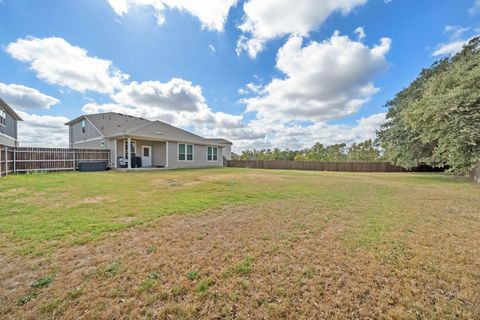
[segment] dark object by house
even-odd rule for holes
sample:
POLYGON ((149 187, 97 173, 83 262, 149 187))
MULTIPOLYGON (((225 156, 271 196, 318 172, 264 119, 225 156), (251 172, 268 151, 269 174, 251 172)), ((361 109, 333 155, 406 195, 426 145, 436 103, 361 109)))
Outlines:
POLYGON ((137 168, 142 167, 142 161, 141 157, 134 157, 130 160, 132 160, 132 168, 137 168))
POLYGON ((107 169, 107 162, 103 161, 97 161, 95 162, 79 162, 79 171, 82 172, 87 172, 106 171, 107 169))
MULTIPOLYGON (((132 154, 131 163, 131 167, 134 168, 138 168, 142 166, 142 161, 141 157, 137 157, 133 155, 132 154)), ((118 160, 118 167, 123 168, 127 168, 128 166, 128 159, 123 157, 118 157, 117 162, 118 160)))

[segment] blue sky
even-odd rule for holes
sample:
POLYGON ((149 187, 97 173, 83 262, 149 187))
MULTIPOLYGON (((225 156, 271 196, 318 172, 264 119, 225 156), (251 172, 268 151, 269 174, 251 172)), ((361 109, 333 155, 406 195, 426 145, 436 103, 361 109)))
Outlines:
POLYGON ((422 69, 441 57, 457 52, 465 41, 480 31, 480 1, 468 0, 419 1, 409 0, 346 0, 342 1, 324 0, 252 0, 246 1, 224 0, 197 1, 187 0, 83 0, 55 1, 2 0, 0 6, 0 96, 20 112, 24 120, 19 129, 19 141, 25 145, 66 146, 68 137, 63 122, 84 113, 115 111, 169 122, 209 137, 224 137, 235 142, 235 149, 272 147, 291 148, 307 147, 318 141, 328 144, 342 142, 350 143, 373 137, 374 131, 384 120, 385 102, 410 83, 422 69), (49 136, 47 142, 38 136, 49 136))

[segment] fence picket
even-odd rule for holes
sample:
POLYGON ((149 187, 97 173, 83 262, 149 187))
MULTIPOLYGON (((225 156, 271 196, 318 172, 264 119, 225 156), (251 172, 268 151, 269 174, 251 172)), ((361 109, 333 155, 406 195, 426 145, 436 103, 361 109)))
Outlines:
POLYGON ((304 170, 321 171, 360 172, 403 172, 407 171, 405 168, 385 162, 330 162, 308 161, 269 160, 227 160, 227 166, 230 167, 249 168, 272 169, 304 170))
POLYGON ((44 171, 48 172, 57 171, 74 171, 78 169, 79 162, 83 162, 104 161, 108 163, 110 160, 110 150, 88 149, 49 148, 25 147, 9 147, 0 145, 0 177, 5 176, 11 173, 40 172, 44 171))

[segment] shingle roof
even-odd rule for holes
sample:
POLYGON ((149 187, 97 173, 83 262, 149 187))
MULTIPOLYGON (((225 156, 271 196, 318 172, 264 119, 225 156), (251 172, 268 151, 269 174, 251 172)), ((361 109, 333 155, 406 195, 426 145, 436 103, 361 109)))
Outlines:
POLYGON ((145 125, 134 129, 133 129, 121 134, 112 135, 112 137, 120 136, 124 135, 151 138, 162 140, 197 143, 200 144, 207 144, 207 139, 184 130, 160 121, 153 121, 145 125))
POLYGON ((213 143, 222 144, 228 144, 232 145, 233 144, 232 142, 222 138, 207 138, 206 140, 213 143))
POLYGON ((1 97, 0 99, 0 108, 4 109, 4 110, 14 118, 19 121, 23 121, 23 119, 16 113, 14 109, 7 104, 1 97))
POLYGON ((179 128, 160 121, 152 121, 141 118, 131 116, 112 112, 104 113, 81 116, 73 120, 69 121, 66 125, 71 125, 85 118, 89 120, 100 132, 103 136, 111 138, 126 136, 133 136, 159 140, 170 141, 187 142, 199 144, 212 144, 214 145, 225 144, 225 142, 220 142, 220 140, 228 141, 223 139, 207 139, 179 128))

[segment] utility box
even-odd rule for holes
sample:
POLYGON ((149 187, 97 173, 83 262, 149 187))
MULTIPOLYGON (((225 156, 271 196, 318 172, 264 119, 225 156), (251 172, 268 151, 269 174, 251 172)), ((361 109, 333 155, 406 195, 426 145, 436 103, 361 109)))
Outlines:
POLYGON ((79 162, 79 171, 82 172, 87 172, 106 171, 107 169, 107 163, 104 161, 97 161, 95 162, 79 162))

